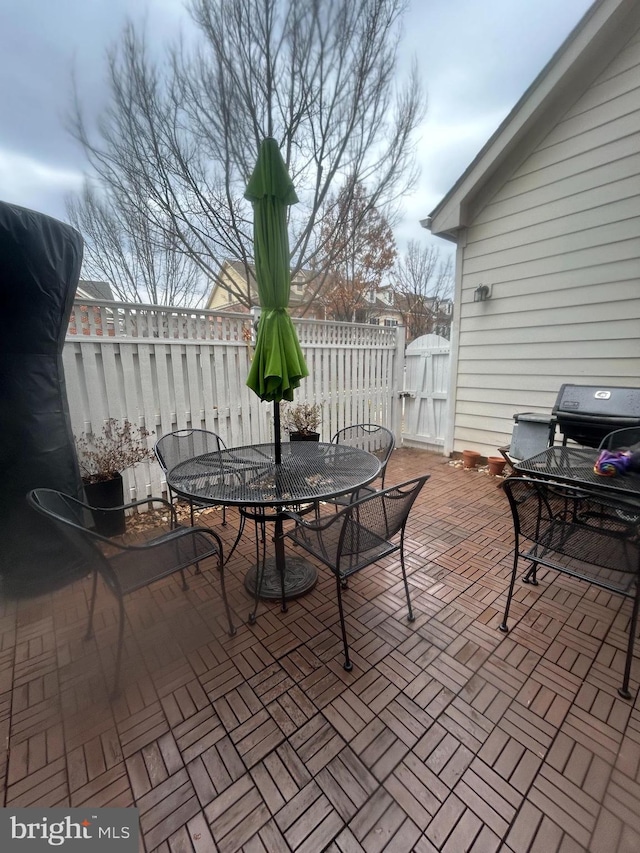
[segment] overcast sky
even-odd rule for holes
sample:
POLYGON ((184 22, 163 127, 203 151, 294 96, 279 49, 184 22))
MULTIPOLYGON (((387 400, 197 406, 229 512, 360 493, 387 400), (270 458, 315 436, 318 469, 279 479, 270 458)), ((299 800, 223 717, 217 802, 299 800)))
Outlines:
MULTIPOLYGON (((419 135, 418 156, 422 174, 415 191, 404 200, 404 217, 395 233, 401 244, 410 239, 425 239, 426 233, 418 224, 442 198, 590 6, 590 0, 411 0, 402 47, 402 64, 407 69, 413 56, 417 58, 429 101, 428 115, 419 135)), ((117 38, 127 14, 137 20, 146 15, 148 30, 157 44, 172 38, 181 26, 190 26, 181 0, 29 0, 0 0, 0 169, 0 198, 65 220, 64 194, 79 189, 85 164, 81 150, 64 128, 64 115, 70 104, 72 66, 76 69, 81 91, 95 108, 104 100, 105 50, 117 38)))

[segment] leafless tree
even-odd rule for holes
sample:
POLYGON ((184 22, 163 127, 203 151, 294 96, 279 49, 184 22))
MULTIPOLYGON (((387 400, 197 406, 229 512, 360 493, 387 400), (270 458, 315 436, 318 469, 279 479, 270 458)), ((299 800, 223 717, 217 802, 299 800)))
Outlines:
POLYGON ((327 277, 316 298, 324 306, 326 317, 340 321, 360 321, 365 319, 368 293, 377 291, 386 275, 393 267, 396 256, 396 247, 392 231, 384 216, 370 206, 366 190, 362 184, 357 184, 352 190, 347 183, 330 206, 330 211, 323 219, 321 236, 325 238, 323 243, 330 258, 326 265, 327 277))
POLYGON ((442 259, 439 247, 421 244, 417 241, 409 241, 406 253, 398 257, 393 276, 396 299, 396 306, 402 314, 402 321, 406 328, 408 340, 433 332, 441 319, 442 305, 443 301, 450 300, 453 292, 453 260, 451 254, 442 259))
POLYGON ((129 302, 138 302, 157 305, 192 306, 202 300, 207 279, 189 257, 182 252, 170 236, 170 230, 157 228, 154 223, 141 214, 140 205, 120 196, 114 191, 98 195, 86 179, 82 194, 67 198, 67 213, 69 220, 83 235, 85 242, 82 274, 87 278, 108 281, 116 298, 129 302))
MULTIPOLYGON (((224 259, 240 260, 247 267, 253 261, 251 208, 243 197, 263 137, 276 138, 301 201, 290 212, 292 272, 312 268, 320 283, 333 258, 328 246, 334 245, 322 223, 332 212, 330 196, 349 174, 351 192, 359 182, 367 185, 369 205, 392 217, 397 201, 415 181, 413 133, 424 113, 424 101, 414 66, 404 87, 397 83, 396 57, 406 0, 190 0, 188 9, 201 37, 194 47, 174 44, 162 62, 152 59, 144 32, 128 22, 118 45, 111 50, 108 62, 110 101, 95 130, 88 126, 77 94, 69 127, 84 148, 94 175, 102 185, 141 200, 139 212, 156 232, 164 232, 211 280, 218 276, 224 259)), ((251 306, 251 293, 230 280, 220 282, 242 304, 251 306)), ((308 287, 310 300, 316 291, 308 287)))

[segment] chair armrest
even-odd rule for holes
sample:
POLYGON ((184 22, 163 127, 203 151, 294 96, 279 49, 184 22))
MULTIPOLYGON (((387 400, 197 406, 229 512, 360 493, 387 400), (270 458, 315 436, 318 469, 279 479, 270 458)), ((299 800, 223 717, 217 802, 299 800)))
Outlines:
MULTIPOLYGON (((98 510, 101 512, 120 512, 140 506, 155 503, 159 503, 165 506, 170 513, 171 517, 171 530, 179 527, 175 508, 170 502, 163 498, 154 496, 138 500, 116 507, 93 507, 88 504, 74 499, 74 502, 82 506, 88 511, 98 510)), ((115 541, 111 538, 103 536, 94 531, 87 531, 92 536, 117 547, 125 547, 115 541)))
POLYGON ((104 508, 107 510, 114 509, 118 509, 120 510, 133 508, 141 505, 153 503, 161 503, 165 505, 167 509, 171 510, 173 515, 175 512, 173 505, 167 500, 161 497, 154 497, 152 496, 125 504, 119 507, 109 508, 104 508))
POLYGON ((155 539, 139 542, 141 543, 125 543, 108 540, 111 545, 123 551, 149 551, 155 548, 161 548, 165 546, 167 541, 179 538, 191 537, 197 535, 204 534, 215 541, 216 549, 220 556, 221 561, 223 561, 223 547, 221 539, 214 531, 207 527, 199 526, 183 526, 180 525, 165 532, 155 539))
POLYGON ((75 503, 81 505, 89 510, 98 509, 101 511, 107 512, 120 511, 151 503, 163 503, 175 516, 175 511, 172 504, 164 498, 151 496, 121 505, 113 507, 95 507, 85 502, 72 498, 75 503))
MULTIPOLYGON (((326 529, 335 523, 336 519, 341 519, 344 514, 344 510, 332 514, 325 519, 321 517, 312 521, 305 521, 300 514, 290 510, 284 510, 281 515, 295 521, 296 524, 309 530, 318 531, 326 529)), ((350 509, 349 505, 346 509, 350 509)))

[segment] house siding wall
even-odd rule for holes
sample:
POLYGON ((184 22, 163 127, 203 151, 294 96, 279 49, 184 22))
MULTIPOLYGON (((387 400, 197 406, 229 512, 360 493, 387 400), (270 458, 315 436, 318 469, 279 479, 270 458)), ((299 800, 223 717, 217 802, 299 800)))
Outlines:
POLYGON ((510 439, 514 413, 526 411, 550 412, 561 383, 640 386, 640 30, 480 211, 466 230, 466 242, 462 250, 462 281, 459 306, 459 348, 456 379, 454 451, 471 446, 487 455, 510 439), (472 296, 479 283, 492 287, 490 300, 475 304, 472 296))

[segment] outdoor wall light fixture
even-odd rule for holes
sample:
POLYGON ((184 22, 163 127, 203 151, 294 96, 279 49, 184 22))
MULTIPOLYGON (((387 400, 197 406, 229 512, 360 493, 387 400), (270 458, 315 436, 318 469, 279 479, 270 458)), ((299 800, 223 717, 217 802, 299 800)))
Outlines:
POLYGON ((480 284, 474 291, 474 302, 482 302, 487 300, 491 298, 491 285, 480 284))

